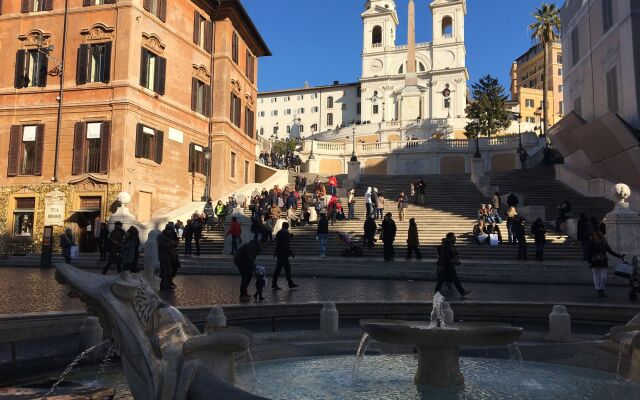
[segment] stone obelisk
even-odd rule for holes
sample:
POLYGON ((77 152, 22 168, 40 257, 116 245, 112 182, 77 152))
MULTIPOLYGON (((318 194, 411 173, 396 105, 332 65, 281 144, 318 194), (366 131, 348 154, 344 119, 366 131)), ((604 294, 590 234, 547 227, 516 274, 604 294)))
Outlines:
POLYGON ((418 82, 416 72, 416 55, 415 50, 416 46, 415 33, 415 5, 414 0, 409 0, 408 9, 408 34, 407 67, 405 82, 405 86, 417 86, 418 82))
POLYGON ((418 84, 418 80, 416 70, 416 50, 415 27, 415 5, 414 0, 409 0, 408 9, 408 31, 407 62, 405 80, 405 86, 400 95, 399 117, 401 121, 409 121, 416 120, 422 117, 421 108, 421 98, 422 94, 418 84))

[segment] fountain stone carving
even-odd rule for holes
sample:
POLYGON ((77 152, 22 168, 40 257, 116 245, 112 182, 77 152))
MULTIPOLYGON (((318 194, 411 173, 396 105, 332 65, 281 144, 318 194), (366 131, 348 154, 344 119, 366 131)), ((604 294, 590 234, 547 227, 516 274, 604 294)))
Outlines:
POLYGON ((444 316, 442 312, 443 298, 438 292, 434 298, 434 306, 431 321, 420 322, 396 320, 361 320, 360 324, 364 331, 372 338, 380 342, 398 345, 415 345, 418 352, 418 366, 414 380, 415 384, 419 386, 444 387, 459 387, 464 385, 464 377, 460 371, 459 358, 460 347, 480 347, 503 346, 512 344, 521 336, 523 329, 504 325, 494 325, 459 323, 450 323, 445 325, 444 316))
POLYGON ((125 272, 116 276, 106 276, 85 272, 66 264, 56 264, 56 277, 59 283, 69 285, 71 293, 86 304, 87 310, 98 317, 107 337, 114 340, 130 390, 136 399, 149 400, 203 400, 207 399, 234 400, 262 399, 234 387, 229 381, 235 380, 235 371, 230 372, 230 366, 222 366, 216 370, 209 367, 233 359, 229 354, 244 351, 249 347, 250 338, 240 333, 220 331, 202 335, 194 325, 175 308, 163 302, 141 275, 125 272), (217 354, 223 355, 218 359, 213 359, 217 354))

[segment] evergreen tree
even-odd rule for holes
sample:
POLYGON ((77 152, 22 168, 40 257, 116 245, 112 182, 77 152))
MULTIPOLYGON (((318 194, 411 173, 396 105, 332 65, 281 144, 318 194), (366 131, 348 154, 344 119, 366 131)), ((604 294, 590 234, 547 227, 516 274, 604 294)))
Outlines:
POLYGON ((494 78, 487 74, 476 83, 472 85, 472 101, 467 107, 466 112, 467 118, 471 120, 467 125, 465 129, 465 135, 470 138, 475 138, 479 135, 489 136, 494 135, 508 128, 511 122, 509 113, 506 109, 505 105, 507 98, 504 87, 494 78))

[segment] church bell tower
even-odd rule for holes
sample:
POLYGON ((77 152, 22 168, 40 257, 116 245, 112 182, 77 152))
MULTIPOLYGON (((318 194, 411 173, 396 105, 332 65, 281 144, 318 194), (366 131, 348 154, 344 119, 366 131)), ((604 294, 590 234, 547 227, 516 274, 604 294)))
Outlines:
POLYGON ((363 54, 382 52, 387 48, 395 47, 396 30, 399 23, 394 0, 368 0, 365 4, 365 10, 361 15, 363 22, 363 54))

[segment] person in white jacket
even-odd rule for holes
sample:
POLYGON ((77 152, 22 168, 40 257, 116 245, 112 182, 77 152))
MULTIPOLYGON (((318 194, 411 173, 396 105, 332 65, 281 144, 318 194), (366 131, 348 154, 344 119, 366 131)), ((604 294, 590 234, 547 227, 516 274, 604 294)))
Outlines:
POLYGON ((355 218, 355 189, 351 189, 348 194, 347 198, 348 208, 348 219, 350 220, 354 220, 355 218))
POLYGON ((366 213, 367 219, 372 213, 373 208, 372 205, 372 188, 368 187, 366 192, 365 195, 366 213))

